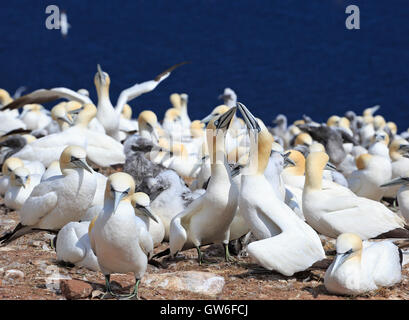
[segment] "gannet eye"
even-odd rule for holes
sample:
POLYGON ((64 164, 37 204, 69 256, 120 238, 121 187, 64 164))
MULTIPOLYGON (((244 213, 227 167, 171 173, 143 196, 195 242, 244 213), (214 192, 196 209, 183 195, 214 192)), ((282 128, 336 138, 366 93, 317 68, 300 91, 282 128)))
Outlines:
POLYGON ((123 192, 124 194, 128 195, 130 190, 130 188, 129 188, 123 192))
POLYGON ((215 122, 214 120, 214 125, 217 127, 219 125, 219 121, 217 119, 215 122))
POLYGON ((76 156, 71 156, 70 162, 78 161, 80 159, 76 157, 74 157, 76 156))

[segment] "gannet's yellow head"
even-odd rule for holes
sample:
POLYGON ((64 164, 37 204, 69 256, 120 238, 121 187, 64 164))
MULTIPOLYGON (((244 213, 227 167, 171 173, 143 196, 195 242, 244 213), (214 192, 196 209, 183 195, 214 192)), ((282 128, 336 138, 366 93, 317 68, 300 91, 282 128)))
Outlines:
POLYGON ((294 121, 293 125, 296 126, 300 125, 305 124, 305 120, 297 120, 295 121, 294 121))
POLYGON ((23 134, 22 137, 26 140, 27 144, 29 144, 37 140, 38 139, 34 136, 30 134, 23 134))
POLYGON ((97 89, 98 94, 99 96, 100 89, 108 89, 110 84, 110 78, 108 74, 102 70, 99 64, 97 66, 97 72, 94 77, 94 83, 97 89))
POLYGON ((125 104, 122 111, 121 116, 126 119, 130 120, 132 117, 132 109, 129 104, 125 104))
POLYGON ((332 266, 332 272, 333 272, 342 265, 345 261, 353 261, 357 258, 359 262, 360 261, 362 250, 362 241, 360 237, 356 234, 352 233, 344 233, 339 235, 336 241, 336 249, 337 253, 332 266))
POLYGON ((390 141, 389 136, 385 131, 381 130, 380 130, 375 133, 375 134, 371 139, 371 141, 372 143, 381 142, 387 146, 388 146, 390 141))
POLYGON ((97 109, 94 104, 84 104, 84 105, 81 110, 77 116, 75 121, 75 125, 78 126, 87 127, 88 125, 91 121, 97 114, 97 109))
POLYGON ((133 178, 129 174, 122 172, 117 172, 110 175, 107 180, 105 194, 105 199, 110 199, 114 201, 114 209, 114 214, 121 200, 125 198, 134 194, 135 190, 135 182, 133 178))
POLYGON ((297 126, 293 125, 294 126, 291 126, 289 130, 291 135, 296 136, 302 133, 302 132, 297 126))
POLYGON ((289 149, 290 154, 289 154, 288 158, 292 160, 295 164, 294 166, 290 166, 285 168, 284 171, 297 176, 303 176, 305 172, 305 158, 302 153, 296 150, 291 149, 290 151, 289 149))
POLYGON ((326 152, 325 148, 321 143, 315 142, 309 147, 309 151, 312 152, 326 152))
POLYGON ((397 126, 394 122, 390 121, 386 123, 386 125, 390 130, 393 135, 396 135, 397 134, 397 130, 398 130, 397 126))
POLYGON ((198 138, 203 136, 204 132, 204 130, 205 124, 202 122, 198 120, 193 120, 195 121, 191 122, 190 129, 191 134, 194 138, 198 138))
POLYGON ((0 104, 2 104, 4 106, 12 102, 13 100, 10 96, 8 92, 6 90, 2 89, 0 89, 0 104))
POLYGON ((150 126, 151 128, 155 128, 157 125, 157 117, 155 113, 149 110, 145 110, 140 113, 138 117, 138 124, 140 128, 143 127, 150 126))
POLYGON ((150 209, 150 200, 149 196, 145 193, 141 192, 137 192, 130 196, 132 206, 135 208, 135 212, 137 215, 140 214, 144 215, 149 218, 153 220, 157 223, 158 223, 158 221, 152 213, 150 209))
POLYGON ((296 138, 294 143, 295 147, 297 145, 302 145, 311 146, 311 145, 313 142, 313 140, 311 136, 307 133, 300 133, 296 138))
POLYGON ((335 127, 339 126, 339 123, 341 118, 338 116, 334 115, 330 117, 329 117, 327 121, 327 126, 331 127, 333 126, 337 126, 335 127))
POLYGON ((381 107, 378 105, 375 106, 370 108, 366 108, 363 112, 363 116, 366 117, 366 116, 373 117, 373 114, 381 107))
POLYGON ((310 152, 306 160, 306 171, 305 173, 306 177, 305 183, 305 187, 316 190, 320 190, 322 186, 322 179, 323 171, 327 164, 329 160, 329 156, 324 152, 310 152))
POLYGON ((13 170, 19 167, 25 166, 22 160, 16 157, 10 157, 5 160, 2 167, 2 174, 5 176, 10 176, 13 170))
POLYGON ((75 110, 77 110, 81 109, 82 105, 80 102, 72 100, 66 103, 65 102, 65 107, 66 111, 70 113, 71 112, 75 110))
POLYGON ((30 182, 30 173, 28 169, 24 167, 18 167, 12 171, 12 173, 10 177, 12 185, 15 186, 21 186, 24 188, 28 187, 27 186, 30 182))
POLYGON ((67 111, 65 107, 67 103, 65 102, 61 102, 52 108, 51 112, 51 116, 54 121, 57 121, 58 125, 59 125, 60 129, 64 129, 64 124, 66 124, 66 128, 72 125, 73 124, 73 120, 71 116, 67 111))
POLYGON ((210 120, 220 116, 221 115, 225 113, 230 109, 228 106, 224 105, 220 105, 216 107, 215 107, 211 113, 200 121, 204 123, 211 121, 210 120))
POLYGON ((180 109, 172 108, 171 108, 166 111, 164 119, 166 121, 173 122, 177 122, 181 120, 181 114, 180 109))
POLYGON ((89 165, 87 164, 86 159, 86 151, 82 147, 76 146, 69 146, 64 149, 61 155, 59 160, 60 168, 63 174, 66 174, 66 170, 75 169, 84 169, 91 173, 93 172, 89 165))
POLYGON ((373 156, 371 154, 365 153, 363 154, 361 154, 355 159, 356 165, 359 170, 363 170, 367 168, 368 167, 371 160, 373 156))
POLYGON ((383 116, 379 115, 376 115, 373 122, 375 130, 383 129, 386 124, 386 122, 383 116))
POLYGON ((342 117, 339 122, 339 126, 342 128, 350 129, 350 120, 348 118, 344 117, 342 117))
POLYGON ((42 105, 38 104, 28 104, 23 107, 24 112, 25 111, 34 112, 38 113, 42 110, 44 109, 42 105))
POLYGON ((230 126, 236 111, 236 107, 232 107, 234 108, 229 108, 229 110, 221 115, 211 119, 209 121, 206 128, 206 135, 208 148, 211 159, 211 164, 215 164, 217 160, 222 160, 222 158, 224 162, 225 150, 224 146, 225 140, 225 134, 230 126))
POLYGON ((173 107, 173 108, 180 109, 181 107, 181 99, 179 94, 178 93, 174 93, 170 95, 170 101, 173 107))
POLYGON ((400 138, 398 139, 394 139, 390 145, 389 148, 389 154, 392 160, 395 161, 396 161, 402 158, 404 156, 402 155, 409 146, 409 144, 407 140, 400 138))
POLYGON ((170 149, 174 156, 179 157, 183 159, 187 159, 188 157, 188 152, 184 144, 182 143, 173 143, 170 149))

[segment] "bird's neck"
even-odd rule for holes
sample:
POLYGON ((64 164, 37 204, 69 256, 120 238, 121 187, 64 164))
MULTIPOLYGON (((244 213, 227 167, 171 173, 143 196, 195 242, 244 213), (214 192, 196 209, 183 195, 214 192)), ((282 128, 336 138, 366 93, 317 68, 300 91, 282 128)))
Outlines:
POLYGON ((314 166, 310 163, 311 164, 307 164, 307 169, 305 173, 305 188, 313 190, 321 190, 322 188, 323 169, 316 166, 314 166))

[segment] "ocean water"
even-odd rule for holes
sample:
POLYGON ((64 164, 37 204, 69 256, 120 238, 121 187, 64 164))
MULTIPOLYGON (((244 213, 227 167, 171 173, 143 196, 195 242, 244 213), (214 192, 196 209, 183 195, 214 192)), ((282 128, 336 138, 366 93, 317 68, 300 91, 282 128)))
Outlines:
POLYGON ((138 82, 149 80, 171 65, 186 60, 192 62, 176 70, 153 91, 130 102, 135 116, 144 109, 153 109, 161 120, 170 104, 169 95, 175 91, 189 94, 189 113, 192 118, 203 118, 212 108, 221 103, 217 98, 226 86, 236 90, 239 100, 268 125, 278 113, 285 113, 291 122, 306 114, 318 121, 325 121, 331 114, 341 114, 350 109, 359 112, 370 105, 381 104, 380 112, 386 119, 395 121, 401 131, 409 127, 409 0, 378 1, 372 0, 349 1, 339 0, 289 0, 283 1, 255 0, 173 0, 64 1, 21 0, 2 2, 0 12, 0 87, 12 92, 24 84, 30 90, 63 86, 75 89, 86 88, 96 100, 93 79, 98 62, 111 78, 111 98, 114 103, 122 90, 138 82), (63 38, 58 30, 48 30, 45 25, 46 18, 45 7, 53 3, 67 12, 69 22, 72 26, 67 37, 63 38), (360 7, 360 30, 347 30, 345 26, 345 9, 350 3, 360 7))

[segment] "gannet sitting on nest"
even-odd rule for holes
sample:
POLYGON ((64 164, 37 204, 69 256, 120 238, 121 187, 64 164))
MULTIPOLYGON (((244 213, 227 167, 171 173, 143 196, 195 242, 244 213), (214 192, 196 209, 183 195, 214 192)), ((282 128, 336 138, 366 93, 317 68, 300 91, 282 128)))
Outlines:
POLYGON ((336 243, 336 249, 337 253, 333 262, 326 271, 324 279, 324 283, 327 290, 332 293, 346 295, 355 295, 378 289, 380 287, 389 287, 401 281, 401 273, 402 253, 398 247, 389 241, 384 241, 371 243, 367 241, 363 243, 361 239, 358 235, 351 233, 344 233, 338 236, 336 243))
POLYGON ((404 228, 404 221, 380 202, 357 196, 349 189, 341 186, 333 186, 323 187, 322 180, 323 170, 329 159, 328 155, 323 152, 313 152, 307 156, 305 185, 303 191, 303 212, 307 222, 317 231, 324 235, 335 238, 339 235, 346 232, 352 232, 357 234, 364 240, 382 235, 392 237, 409 237, 409 231, 404 228))

